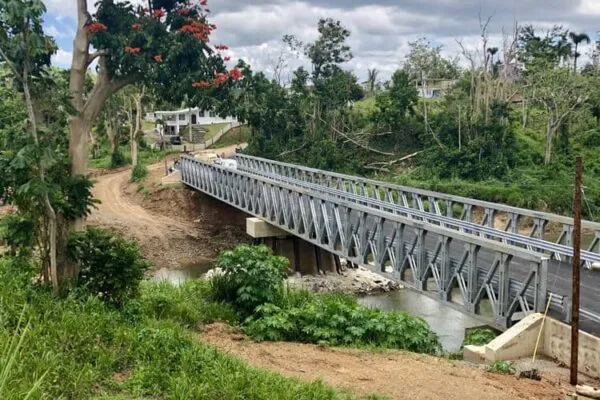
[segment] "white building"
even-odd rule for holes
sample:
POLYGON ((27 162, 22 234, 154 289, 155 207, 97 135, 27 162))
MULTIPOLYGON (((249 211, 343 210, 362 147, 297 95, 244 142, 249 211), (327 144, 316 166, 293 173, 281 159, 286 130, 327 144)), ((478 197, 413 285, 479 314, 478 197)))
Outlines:
POLYGON ((237 119, 233 117, 220 118, 214 111, 205 110, 201 110, 198 108, 190 108, 174 111, 157 111, 153 113, 146 113, 145 120, 154 122, 158 120, 162 120, 164 125, 164 134, 169 135, 179 135, 182 130, 189 126, 195 126, 208 125, 220 123, 233 123, 237 122, 237 119))
POLYGON ((456 85, 457 81, 455 80, 437 79, 439 80, 430 80, 430 81, 421 83, 416 86, 418 93, 419 97, 429 99, 442 98, 448 92, 456 85))

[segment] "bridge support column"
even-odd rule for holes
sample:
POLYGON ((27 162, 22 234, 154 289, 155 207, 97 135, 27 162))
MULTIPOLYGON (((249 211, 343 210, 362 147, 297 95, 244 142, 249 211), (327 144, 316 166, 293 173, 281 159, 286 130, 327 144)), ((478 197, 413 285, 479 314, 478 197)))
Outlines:
POLYGON ((256 239, 261 239, 266 244, 271 247, 275 254, 288 258, 290 261, 290 268, 304 275, 315 275, 319 273, 337 273, 341 266, 339 257, 313 244, 303 240, 295 236, 290 236, 284 231, 258 218, 247 218, 247 234, 256 239))

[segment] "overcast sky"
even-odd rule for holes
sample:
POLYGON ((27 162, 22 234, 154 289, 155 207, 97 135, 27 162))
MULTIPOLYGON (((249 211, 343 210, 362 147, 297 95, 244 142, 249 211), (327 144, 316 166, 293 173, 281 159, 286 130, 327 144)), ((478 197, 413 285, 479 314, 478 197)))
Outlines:
MULTIPOLYGON (((211 20, 219 27, 210 41, 215 44, 223 43, 229 46, 232 59, 242 58, 251 64, 253 68, 270 74, 281 50, 281 39, 284 34, 290 33, 307 43, 317 37, 316 25, 320 17, 331 17, 340 20, 351 32, 350 44, 355 57, 347 66, 363 79, 368 68, 378 68, 385 79, 401 65, 407 52, 409 42, 424 36, 434 44, 443 46, 443 52, 451 58, 459 55, 456 39, 460 39, 469 47, 479 46, 479 15, 493 17, 490 27, 490 45, 501 47, 502 28, 509 30, 515 21, 524 24, 532 24, 541 29, 560 24, 576 32, 586 32, 593 40, 599 37, 600 23, 600 0, 307 0, 303 1, 281 0, 208 0, 212 15, 211 20)), ((70 64, 71 52, 75 23, 75 0, 45 0, 48 9, 45 24, 48 33, 52 34, 59 43, 60 49, 54 59, 55 64, 63 66, 70 64)), ((300 59, 295 64, 306 63, 300 59)))

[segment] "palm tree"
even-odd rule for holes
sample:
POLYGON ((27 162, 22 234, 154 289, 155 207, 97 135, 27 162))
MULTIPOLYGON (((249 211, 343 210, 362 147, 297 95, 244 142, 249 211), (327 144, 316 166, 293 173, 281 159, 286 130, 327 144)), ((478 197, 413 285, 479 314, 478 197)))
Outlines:
POLYGON ((367 78, 368 90, 371 95, 372 94, 374 93, 378 75, 379 75, 379 71, 377 69, 373 68, 374 69, 368 69, 368 80, 367 78))
POLYGON ((573 55, 572 49, 572 45, 565 39, 561 38, 558 42, 555 47, 556 48, 556 52, 557 64, 560 66, 561 62, 566 63, 569 58, 573 55))
POLYGON ((578 47, 580 43, 584 42, 588 44, 591 42, 590 38, 586 33, 582 33, 578 34, 573 32, 569 32, 569 36, 575 47, 574 55, 574 70, 576 73, 577 69, 577 60, 580 55, 581 55, 578 51, 578 47))

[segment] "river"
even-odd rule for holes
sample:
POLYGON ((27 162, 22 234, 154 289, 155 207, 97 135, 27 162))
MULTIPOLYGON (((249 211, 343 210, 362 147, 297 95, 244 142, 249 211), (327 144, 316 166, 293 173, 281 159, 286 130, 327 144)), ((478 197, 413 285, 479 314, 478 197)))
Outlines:
POLYGON ((385 310, 390 310, 403 311, 413 315, 422 317, 438 335, 441 343, 445 351, 451 352, 455 352, 459 351, 463 341, 466 329, 484 325, 482 321, 441 303, 413 290, 405 289, 382 294, 368 296, 359 298, 359 302, 364 306, 385 310))

